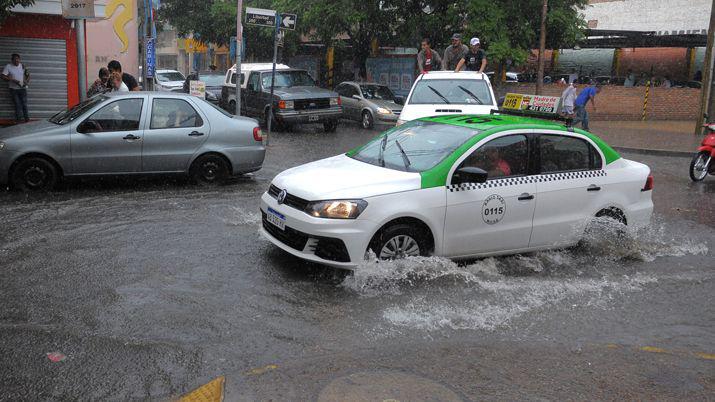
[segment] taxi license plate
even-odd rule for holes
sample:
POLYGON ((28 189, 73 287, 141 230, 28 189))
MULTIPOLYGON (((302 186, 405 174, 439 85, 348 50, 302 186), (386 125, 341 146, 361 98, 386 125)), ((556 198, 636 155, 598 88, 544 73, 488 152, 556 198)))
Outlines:
POLYGON ((285 216, 279 213, 271 208, 268 208, 267 216, 266 217, 267 221, 282 230, 285 230, 285 216))
POLYGON ((308 117, 308 121, 311 122, 318 121, 320 120, 320 116, 316 115, 309 115, 308 117))

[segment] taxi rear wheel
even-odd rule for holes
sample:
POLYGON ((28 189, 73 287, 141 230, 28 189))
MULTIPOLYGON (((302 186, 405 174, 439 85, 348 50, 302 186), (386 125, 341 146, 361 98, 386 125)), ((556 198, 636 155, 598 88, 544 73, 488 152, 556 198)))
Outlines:
POLYGON ((396 224, 386 228, 376 235, 370 245, 370 249, 374 252, 379 259, 386 260, 400 259, 410 256, 427 256, 429 252, 429 243, 426 236, 420 228, 407 224, 396 224))

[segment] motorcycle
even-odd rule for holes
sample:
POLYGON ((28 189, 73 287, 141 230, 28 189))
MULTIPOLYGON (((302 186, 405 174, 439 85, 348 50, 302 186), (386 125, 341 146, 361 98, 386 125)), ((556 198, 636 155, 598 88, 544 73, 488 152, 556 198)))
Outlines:
POLYGON ((689 174, 691 179, 696 182, 704 180, 708 174, 715 175, 715 123, 708 123, 703 126, 706 128, 707 132, 701 144, 691 162, 689 174))

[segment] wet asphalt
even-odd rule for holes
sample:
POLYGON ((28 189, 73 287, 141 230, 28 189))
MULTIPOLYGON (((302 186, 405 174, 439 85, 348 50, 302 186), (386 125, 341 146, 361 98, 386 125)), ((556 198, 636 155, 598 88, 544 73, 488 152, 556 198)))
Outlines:
POLYGON ((655 214, 650 228, 615 239, 607 228, 597 229, 580 247, 528 255, 486 259, 457 264, 445 259, 432 258, 379 264, 367 263, 353 275, 309 264, 281 252, 259 236, 259 199, 277 173, 289 167, 346 151, 377 134, 345 122, 332 135, 310 126, 272 135, 264 169, 220 187, 204 188, 178 178, 74 181, 47 195, 0 192, 0 400, 168 400, 224 375, 226 400, 324 401, 337 400, 586 400, 603 399, 712 400, 715 394, 715 200, 715 176, 695 185, 688 180, 688 158, 623 154, 651 166, 655 175, 655 214), (60 362, 52 362, 46 354, 61 352, 60 362))

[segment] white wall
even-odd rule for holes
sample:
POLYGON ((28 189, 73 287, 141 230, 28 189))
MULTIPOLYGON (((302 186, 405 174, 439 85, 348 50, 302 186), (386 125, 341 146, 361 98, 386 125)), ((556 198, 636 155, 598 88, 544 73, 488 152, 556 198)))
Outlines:
POLYGON ((646 31, 655 31, 659 34, 688 33, 707 33, 713 0, 614 0, 612 1, 595 2, 584 9, 584 18, 587 22, 591 20, 597 20, 597 25, 591 28, 600 29, 646 31))

